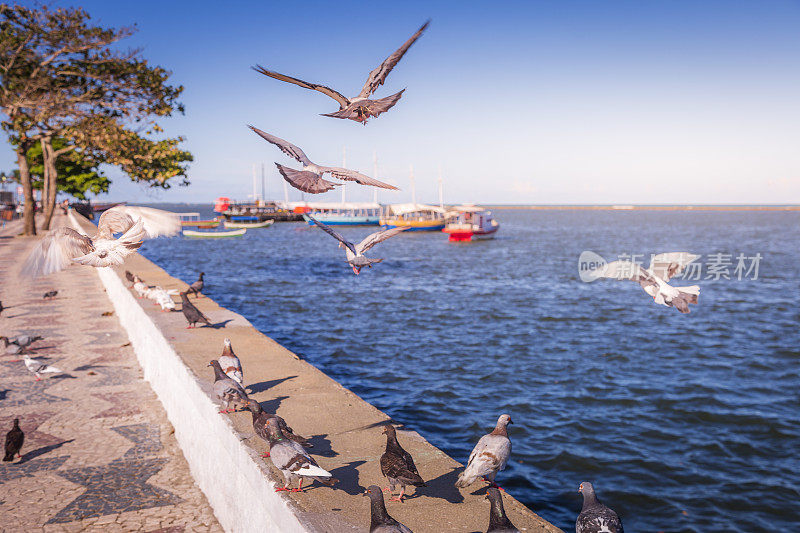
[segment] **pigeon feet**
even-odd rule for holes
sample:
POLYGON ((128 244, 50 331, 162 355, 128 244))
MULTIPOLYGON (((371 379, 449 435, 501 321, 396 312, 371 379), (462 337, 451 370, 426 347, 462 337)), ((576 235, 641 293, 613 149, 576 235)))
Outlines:
POLYGON ((403 501, 402 497, 398 496, 393 496, 387 501, 393 502, 391 501, 396 501, 402 503, 403 501))
POLYGON ((301 488, 296 488, 292 489, 289 489, 290 492, 303 492, 303 489, 301 488))
POLYGON ((269 457, 270 457, 270 452, 266 452, 260 455, 260 456, 264 458, 269 457))
POLYGON ((275 492, 285 491, 289 491, 291 490, 287 487, 277 487, 276 489, 275 487, 275 492))

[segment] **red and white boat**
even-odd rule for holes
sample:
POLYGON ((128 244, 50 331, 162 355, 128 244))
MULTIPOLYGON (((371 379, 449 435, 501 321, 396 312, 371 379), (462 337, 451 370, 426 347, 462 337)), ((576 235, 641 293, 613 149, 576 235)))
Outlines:
POLYGON ((442 231, 449 234, 449 241, 470 241, 494 238, 500 224, 493 217, 491 211, 485 209, 471 204, 456 206, 449 209, 445 216, 446 223, 445 227, 442 231))

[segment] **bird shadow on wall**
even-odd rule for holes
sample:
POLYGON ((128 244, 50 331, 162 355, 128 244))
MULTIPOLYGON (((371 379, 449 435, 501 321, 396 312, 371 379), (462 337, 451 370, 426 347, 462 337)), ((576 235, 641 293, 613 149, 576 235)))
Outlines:
POLYGON ((16 464, 21 464, 59 448, 65 444, 69 443, 74 442, 75 439, 70 439, 54 444, 38 448, 27 452, 23 455, 21 460, 16 464))
MULTIPOLYGON (((254 394, 258 393, 263 392, 285 381, 296 378, 298 376, 294 375, 282 378, 254 383, 246 386, 245 389, 248 394, 254 394)), ((273 410, 268 412, 274 412, 273 410)))
POLYGON ((328 457, 332 457, 340 455, 332 449, 331 443, 326 434, 321 434, 319 435, 315 435, 309 438, 309 442, 313 447, 308 451, 314 455, 328 457))
POLYGON ((458 474, 464 467, 454 467, 451 471, 433 479, 425 480, 427 487, 417 487, 414 495, 418 494, 433 498, 440 498, 445 500, 450 503, 460 503, 464 501, 464 497, 455 486, 458 474))
POLYGON ((282 401, 289 398, 289 396, 280 396, 273 399, 261 402, 259 402, 263 411, 269 413, 276 413, 282 401))
POLYGON ((359 474, 357 467, 367 463, 363 460, 352 461, 340 467, 330 470, 330 472, 338 481, 333 488, 345 491, 349 495, 362 495, 367 488, 361 486, 359 480, 359 474))

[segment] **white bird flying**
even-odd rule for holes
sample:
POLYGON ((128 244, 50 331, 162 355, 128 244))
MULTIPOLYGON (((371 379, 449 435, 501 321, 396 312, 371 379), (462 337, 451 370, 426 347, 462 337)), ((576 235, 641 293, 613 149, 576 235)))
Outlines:
POLYGON ((140 247, 144 239, 178 234, 181 229, 180 220, 176 214, 146 207, 116 206, 104 212, 98 221, 98 232, 94 237, 90 237, 70 228, 63 227, 50 231, 30 253, 21 270, 31 277, 46 275, 65 269, 71 262, 98 267, 121 265, 125 258, 140 247), (120 238, 114 240, 114 234, 122 234, 120 238))
POLYGON ((654 255, 651 260, 650 267, 646 270, 636 263, 628 261, 614 261, 596 269, 589 274, 595 278, 603 277, 620 280, 629 280, 638 282, 644 291, 652 297, 655 303, 670 307, 675 307, 680 313, 690 313, 689 304, 697 304, 700 287, 696 285, 680 287, 671 286, 667 283, 673 276, 680 273, 689 264, 700 257, 686 252, 673 252, 654 255))

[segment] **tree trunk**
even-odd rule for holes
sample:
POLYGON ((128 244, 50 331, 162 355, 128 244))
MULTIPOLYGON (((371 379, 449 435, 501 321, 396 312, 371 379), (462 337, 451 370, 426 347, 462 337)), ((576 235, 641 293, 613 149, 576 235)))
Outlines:
POLYGON ((17 151, 19 174, 24 196, 24 228, 23 235, 29 236, 36 235, 35 218, 35 204, 33 196, 33 191, 29 169, 26 155, 28 148, 27 143, 21 142, 17 147, 17 151))
POLYGON ((54 211, 57 194, 57 173, 55 164, 56 156, 52 147, 52 138, 48 136, 41 139, 42 146, 44 190, 46 194, 43 193, 42 204, 43 206, 44 220, 41 226, 41 230, 49 230, 54 211))

